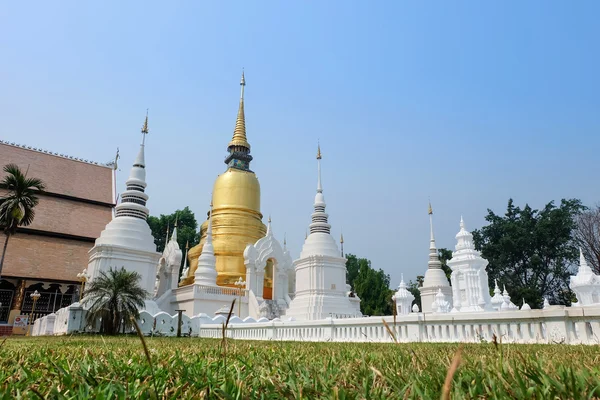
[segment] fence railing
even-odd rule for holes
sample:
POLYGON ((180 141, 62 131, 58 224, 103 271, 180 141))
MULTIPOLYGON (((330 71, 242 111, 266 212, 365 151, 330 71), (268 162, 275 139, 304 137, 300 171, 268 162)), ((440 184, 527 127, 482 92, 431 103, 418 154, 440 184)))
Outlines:
MULTIPOLYGON (((495 340, 511 343, 541 343, 600 344, 600 307, 569 307, 554 306, 543 310, 515 310, 498 312, 431 314, 415 313, 398 316, 395 324, 392 316, 342 319, 329 318, 316 321, 286 321, 261 319, 257 321, 249 317, 243 320, 235 316, 231 318, 226 333, 227 337, 234 339, 255 340, 365 342, 483 342, 495 340)), ((85 311, 82 307, 71 307, 35 321, 37 334, 64 334, 86 330, 85 311)), ((182 315, 182 332, 195 336, 210 338, 222 338, 225 317, 221 315, 213 318, 200 314, 192 317, 182 315)), ((170 315, 164 312, 152 315, 142 310, 138 323, 143 333, 148 335, 155 334, 174 336, 179 324, 178 314, 170 315)))

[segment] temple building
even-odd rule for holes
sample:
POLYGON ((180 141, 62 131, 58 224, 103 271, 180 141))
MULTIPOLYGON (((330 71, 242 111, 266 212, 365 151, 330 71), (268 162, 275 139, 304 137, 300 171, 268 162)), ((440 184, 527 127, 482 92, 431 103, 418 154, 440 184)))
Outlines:
MULTIPOLYGON (((227 170, 216 178, 212 193, 212 235, 214 254, 216 259, 217 285, 236 288, 235 282, 245 278, 246 274, 243 253, 246 247, 253 244, 266 235, 266 227, 262 222, 263 216, 260 211, 260 185, 255 174, 249 167, 253 157, 249 154, 251 147, 247 139, 246 132, 244 106, 244 89, 246 84, 244 74, 242 74, 241 83, 241 92, 237 117, 234 130, 233 137, 228 146, 228 155, 225 160, 227 170)), ((186 277, 181 281, 180 286, 186 286, 194 283, 198 260, 207 238, 208 219, 201 226, 200 234, 201 238, 200 243, 189 250, 188 257, 189 269, 186 277)), ((262 297, 272 299, 273 267, 270 263, 266 268, 262 297)))
MULTIPOLYGON (((35 209, 34 223, 26 227, 19 227, 16 234, 9 239, 0 282, 0 334, 12 332, 12 325, 15 317, 21 314, 29 315, 32 309, 32 301, 30 294, 36 290, 42 295, 36 303, 34 318, 49 314, 78 300, 80 285, 77 275, 88 265, 88 253, 105 225, 111 220, 115 200, 114 187, 114 170, 111 166, 31 147, 0 141, 0 167, 13 162, 31 177, 39 178, 46 184, 46 190, 39 195, 39 203, 35 209)), ((0 250, 4 245, 6 235, 0 234, 0 250)), ((0 188, 0 196, 5 195, 5 189, 0 188)))

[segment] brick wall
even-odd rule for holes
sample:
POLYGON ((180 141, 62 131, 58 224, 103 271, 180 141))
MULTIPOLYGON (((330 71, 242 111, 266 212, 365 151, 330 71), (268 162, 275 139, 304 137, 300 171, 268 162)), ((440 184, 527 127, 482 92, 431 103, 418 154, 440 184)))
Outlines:
POLYGON ((28 170, 28 175, 42 179, 47 187, 47 191, 75 197, 107 203, 112 203, 112 169, 104 166, 90 164, 4 144, 0 144, 0 166, 10 163, 14 163, 24 170, 28 170))
MULTIPOLYGON (((42 280, 56 280, 77 281, 76 275, 88 266, 88 253, 95 243, 88 243, 76 240, 47 237, 36 235, 18 233, 10 238, 7 249, 2 276, 30 278, 42 280)), ((0 250, 4 244, 5 236, 0 234, 0 250)))

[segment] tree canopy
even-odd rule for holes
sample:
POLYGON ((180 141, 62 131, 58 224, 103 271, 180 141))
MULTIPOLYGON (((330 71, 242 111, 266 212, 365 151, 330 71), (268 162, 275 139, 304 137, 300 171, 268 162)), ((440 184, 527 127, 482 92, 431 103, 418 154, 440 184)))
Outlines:
POLYGON ((390 288, 390 277, 381 269, 377 270, 373 269, 369 260, 364 258, 358 258, 354 255, 348 253, 346 262, 347 274, 347 281, 361 300, 361 312, 366 315, 391 315, 393 312, 393 305, 391 299, 393 292, 390 288))
MULTIPOLYGON (((155 240, 158 252, 164 251, 166 243, 170 238, 166 238, 167 232, 167 227, 169 227, 169 235, 172 234, 175 223, 177 220, 177 227, 178 231, 177 240, 179 247, 184 251, 187 242, 189 241, 189 247, 191 248, 199 243, 198 224, 194 214, 187 206, 182 210, 178 210, 171 214, 167 215, 161 214, 159 217, 149 216, 147 220, 155 240)), ((184 262, 184 258, 182 258, 182 266, 184 262)))
POLYGON ((552 201, 540 210, 533 209, 527 204, 521 210, 510 198, 505 216, 501 216, 488 209, 486 220, 489 224, 473 232, 475 246, 489 262, 487 269, 491 288, 495 278, 501 285, 505 285, 515 303, 524 300, 533 307, 541 307, 544 297, 548 297, 551 302, 561 304, 570 305, 572 294, 568 286, 569 278, 578 259, 578 251, 574 236, 577 216, 584 210, 580 200, 574 199, 567 200, 563 199, 558 207, 552 201))
POLYGON ((596 274, 600 274, 600 205, 595 205, 597 206, 587 209, 578 216, 577 221, 577 227, 575 231, 575 236, 579 245, 582 249, 584 256, 596 274))
POLYGON ((146 298, 151 295, 140 286, 141 274, 128 271, 122 267, 118 269, 111 267, 108 272, 101 271, 99 276, 91 282, 86 289, 83 301, 88 307, 87 322, 93 326, 102 317, 100 331, 109 334, 117 334, 121 330, 131 326, 131 318, 137 319, 139 315, 138 309, 144 307, 146 298))

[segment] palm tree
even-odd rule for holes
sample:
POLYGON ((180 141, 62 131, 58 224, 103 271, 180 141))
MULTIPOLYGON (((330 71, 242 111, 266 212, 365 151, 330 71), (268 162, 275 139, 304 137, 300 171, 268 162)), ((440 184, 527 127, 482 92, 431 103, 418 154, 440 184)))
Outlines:
POLYGON ((0 262, 0 278, 9 239, 10 237, 15 234, 18 226, 27 226, 32 223, 35 215, 34 207, 38 205, 39 200, 37 195, 45 189, 45 184, 39 178, 28 178, 26 173, 24 174, 18 166, 14 164, 7 164, 3 169, 6 175, 0 183, 0 187, 6 189, 7 193, 4 197, 0 198, 0 228, 5 233, 6 237, 0 262))
POLYGON ((144 300, 149 297, 149 293, 140 286, 141 275, 136 272, 129 272, 122 267, 118 270, 111 267, 108 272, 101 271, 99 276, 92 281, 87 288, 83 301, 84 305, 89 305, 87 316, 87 323, 92 326, 101 318, 101 330, 105 333, 113 335, 118 333, 120 329, 129 326, 131 318, 137 319, 139 315, 138 309, 145 306, 144 300))

